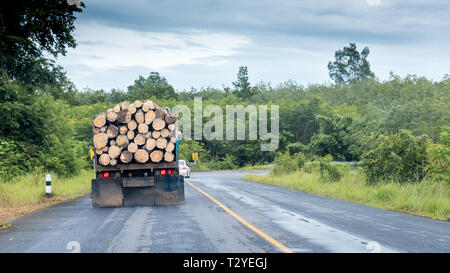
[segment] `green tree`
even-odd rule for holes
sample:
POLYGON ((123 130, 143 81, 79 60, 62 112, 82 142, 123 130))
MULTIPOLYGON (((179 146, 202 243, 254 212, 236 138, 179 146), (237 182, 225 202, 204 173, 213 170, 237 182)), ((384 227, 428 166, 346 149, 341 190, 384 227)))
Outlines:
POLYGON ((374 73, 370 69, 370 65, 367 59, 369 53, 369 49, 370 48, 366 47, 360 52, 357 51, 355 43, 350 43, 350 47, 344 47, 343 50, 337 50, 335 53, 335 62, 328 62, 329 75, 336 83, 341 84, 347 84, 361 79, 375 77, 374 73))
POLYGON ((242 99, 244 101, 246 101, 251 97, 256 94, 257 90, 256 88, 252 87, 251 86, 248 77, 248 70, 247 66, 239 66, 239 71, 237 75, 237 81, 233 82, 233 86, 235 87, 234 94, 238 97, 242 99))
POLYGON ((141 76, 136 80, 135 80, 134 84, 128 87, 128 95, 127 93, 128 100, 133 101, 139 99, 141 100, 149 98, 153 96, 159 98, 176 98, 177 94, 175 92, 174 88, 170 85, 165 77, 160 76, 158 72, 151 72, 149 77, 145 78, 141 76))

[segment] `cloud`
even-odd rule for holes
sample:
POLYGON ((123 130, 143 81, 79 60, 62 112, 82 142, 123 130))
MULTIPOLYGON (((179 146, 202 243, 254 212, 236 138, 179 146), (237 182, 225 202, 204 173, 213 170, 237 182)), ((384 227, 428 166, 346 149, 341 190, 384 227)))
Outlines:
POLYGON ((220 33, 203 30, 184 30, 177 33, 140 31, 130 29, 107 26, 96 23, 87 23, 77 25, 76 38, 79 44, 75 50, 71 50, 66 57, 60 59, 62 63, 79 64, 96 71, 100 70, 139 66, 152 70, 158 70, 168 67, 184 64, 195 64, 200 63, 208 65, 218 65, 226 61, 224 57, 236 54, 240 48, 251 44, 251 40, 245 36, 225 33, 220 33))
POLYGON ((367 0, 366 3, 367 1, 367 5, 372 6, 380 6, 381 4, 381 0, 367 0))

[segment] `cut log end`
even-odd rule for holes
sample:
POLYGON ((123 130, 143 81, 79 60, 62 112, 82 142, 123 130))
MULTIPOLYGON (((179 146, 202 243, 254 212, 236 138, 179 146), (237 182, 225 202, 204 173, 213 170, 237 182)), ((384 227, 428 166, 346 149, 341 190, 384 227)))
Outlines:
POLYGON ((154 130, 162 130, 165 126, 166 124, 164 120, 156 118, 152 123, 152 126, 154 130))
POLYGON ((135 152, 134 157, 134 159, 139 163, 146 163, 148 161, 149 157, 149 155, 147 151, 143 149, 139 149, 135 152))
POLYGON ((93 137, 93 143, 95 148, 97 149, 101 149, 107 145, 108 141, 108 135, 105 133, 99 133, 93 137))
POLYGON ((99 128, 103 127, 106 123, 107 117, 106 118, 106 113, 102 113, 98 114, 94 119, 93 122, 94 126, 99 128))
POLYGON ((174 160, 174 154, 171 152, 165 152, 164 157, 164 161, 169 162, 173 162, 174 160))
POLYGON ((107 154, 102 154, 99 158, 99 163, 104 166, 106 166, 110 164, 110 156, 107 154))
POLYGON ((133 158, 133 154, 131 153, 127 150, 123 150, 120 156, 120 160, 121 162, 126 164, 131 162, 133 158))
POLYGON ((163 152, 159 150, 154 150, 156 151, 151 152, 150 157, 151 161, 155 163, 156 163, 160 162, 163 158, 163 152))

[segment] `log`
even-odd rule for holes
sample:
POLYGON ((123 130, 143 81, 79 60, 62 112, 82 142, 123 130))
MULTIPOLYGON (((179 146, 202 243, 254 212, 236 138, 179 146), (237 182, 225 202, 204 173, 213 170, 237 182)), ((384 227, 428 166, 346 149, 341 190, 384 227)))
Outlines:
POLYGON ((93 135, 97 135, 97 134, 101 133, 100 130, 100 128, 94 127, 93 130, 93 135))
POLYGON ((135 136, 135 135, 134 131, 128 131, 127 133, 127 137, 129 140, 133 140, 135 136))
POLYGON ((110 165, 113 166, 117 165, 118 162, 117 159, 111 159, 110 161, 110 165))
POLYGON ((142 105, 142 109, 144 112, 148 112, 147 111, 155 109, 155 104, 151 101, 147 101, 142 105))
POLYGON ((151 161, 156 163, 160 162, 163 158, 163 152, 159 150, 154 150, 154 151, 150 153, 150 157, 151 161))
POLYGON ((109 125, 107 130, 106 133, 107 134, 109 138, 113 138, 117 137, 117 136, 119 133, 119 128, 116 126, 112 124, 110 125, 109 125))
POLYGON ((129 110, 131 114, 133 114, 137 111, 137 107, 133 104, 131 104, 128 109, 129 110))
POLYGON ((165 128, 161 130, 161 136, 165 138, 169 137, 170 132, 169 131, 169 130, 165 128))
POLYGON ((176 127, 175 124, 170 124, 169 123, 168 128, 170 131, 174 131, 176 127))
POLYGON ((117 113, 118 113, 122 110, 120 104, 116 105, 113 109, 114 112, 117 113))
POLYGON ((174 150, 175 146, 175 144, 171 142, 169 142, 165 148, 165 151, 168 152, 172 152, 174 150))
POLYGON ((149 110, 149 111, 145 113, 145 124, 150 125, 150 123, 152 123, 156 117, 155 112, 153 110, 149 110))
POLYGON ((120 123, 126 124, 131 121, 131 113, 127 110, 121 110, 118 114, 117 121, 120 123))
POLYGON ((160 130, 164 128, 165 126, 165 121, 161 119, 156 118, 152 123, 152 126, 154 130, 160 130))
POLYGON ((127 150, 122 150, 122 152, 120 156, 120 160, 121 162, 126 164, 132 161, 133 157, 133 154, 131 153, 127 150))
POLYGON ((134 139, 134 143, 136 143, 138 145, 144 145, 146 143, 146 139, 143 134, 137 134, 134 139))
POLYGON ((122 110, 126 110, 129 109, 130 103, 131 102, 126 101, 124 102, 122 102, 121 105, 122 110))
POLYGON ((121 153, 121 149, 117 146, 110 146, 108 152, 108 154, 111 159, 115 159, 119 157, 121 153))
POLYGON ((104 166, 105 166, 109 165, 110 161, 110 156, 107 154, 102 154, 99 158, 99 163, 104 166))
POLYGON ((127 135, 119 135, 116 139, 116 145, 119 146, 119 147, 124 149, 128 147, 129 141, 127 135))
POLYGON ((174 160, 174 154, 171 152, 165 152, 164 157, 164 161, 169 162, 173 162, 174 160))
POLYGON ((108 111, 107 116, 107 120, 110 122, 115 122, 117 118, 117 116, 118 116, 116 112, 112 111, 108 111))
POLYGON ((111 146, 112 146, 116 145, 116 141, 115 140, 111 140, 109 144, 111 146))
POLYGON ((160 149, 165 149, 167 145, 167 140, 164 138, 161 137, 157 139, 156 142, 156 147, 160 149))
POLYGON ((140 123, 138 127, 138 131, 139 133, 144 134, 148 132, 148 125, 144 123, 140 123))
POLYGON ((171 143, 176 143, 176 138, 175 137, 171 137, 170 140, 171 143))
POLYGON ((147 151, 143 149, 139 149, 135 152, 134 157, 134 159, 139 163, 144 163, 148 161, 149 157, 149 155, 147 151))
POLYGON ((138 150, 138 145, 136 143, 132 142, 128 145, 127 149, 129 152, 134 153, 138 150))
POLYGON ((148 132, 143 134, 146 140, 147 139, 152 137, 152 135, 150 131, 148 132))
POLYGON ((106 113, 102 113, 98 114, 94 119, 93 122, 94 126, 99 128, 104 126, 106 124, 107 116, 106 118, 106 113))
POLYGON ((119 125, 119 130, 120 134, 127 134, 128 130, 127 126, 125 125, 121 125, 120 127, 119 125))
POLYGON ((146 141, 145 148, 148 151, 152 151, 156 146, 156 140, 152 138, 148 138, 146 141))
POLYGON ((153 131, 152 133, 152 137, 155 139, 158 139, 161 135, 161 131, 153 131))
POLYGON ((165 117, 165 122, 168 124, 173 124, 177 121, 177 117, 170 114, 167 114, 165 117))
POLYGON ((141 108, 143 104, 143 102, 139 100, 136 100, 134 103, 135 107, 137 108, 141 108))
POLYGON ((132 131, 136 129, 137 127, 137 122, 135 120, 131 120, 131 121, 127 123, 127 125, 128 129, 132 131))
POLYGON ((162 108, 158 106, 159 107, 155 108, 154 113, 155 111, 156 118, 164 120, 164 119, 166 115, 166 111, 162 108))
POLYGON ((100 131, 101 133, 105 133, 107 129, 107 126, 106 125, 102 127, 101 126, 100 131))
POLYGON ((101 149, 96 149, 96 153, 97 155, 101 155, 103 152, 103 148, 101 149))
POLYGON ((108 135, 105 133, 99 133, 93 137, 93 143, 95 148, 97 149, 101 149, 107 145, 108 141, 108 135))
POLYGON ((137 123, 144 123, 145 120, 144 113, 140 108, 139 110, 137 110, 134 117, 137 123))
POLYGON ((103 153, 107 153, 109 149, 109 148, 110 147, 106 146, 101 149, 103 153))

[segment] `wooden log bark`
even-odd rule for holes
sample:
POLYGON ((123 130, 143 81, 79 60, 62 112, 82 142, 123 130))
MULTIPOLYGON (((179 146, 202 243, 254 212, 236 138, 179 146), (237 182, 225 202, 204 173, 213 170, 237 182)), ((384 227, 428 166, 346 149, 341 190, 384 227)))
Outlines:
POLYGON ((140 123, 138 127, 138 132, 142 134, 143 134, 147 133, 149 128, 148 129, 148 125, 144 123, 140 123))
POLYGON ((156 146, 156 140, 152 138, 148 138, 146 141, 145 149, 148 151, 152 151, 156 146))
POLYGON ((143 134, 137 134, 134 139, 134 142, 138 145, 144 145, 146 143, 146 139, 143 134))
POLYGON ((121 162, 126 164, 131 162, 133 158, 133 154, 131 153, 127 150, 122 150, 120 157, 120 160, 121 162))
POLYGON ((164 161, 169 162, 173 162, 174 160, 174 154, 171 152, 165 152, 164 155, 164 161))
POLYGON ((108 141, 108 135, 105 133, 99 133, 93 137, 93 143, 95 148, 97 149, 101 149, 107 145, 108 141))
POLYGON ((144 112, 140 109, 138 110, 137 110, 134 117, 137 123, 144 123, 145 121, 144 112))
POLYGON ((160 162, 163 158, 163 152, 159 150, 154 150, 154 151, 150 153, 150 158, 152 162, 156 163, 160 162))
POLYGON ((117 116, 117 113, 111 110, 112 111, 108 111, 107 116, 107 120, 110 122, 115 122, 117 118, 118 114, 117 116))
POLYGON ((127 126, 126 125, 122 125, 120 126, 119 127, 119 133, 125 135, 123 134, 127 134, 128 130, 127 126))
POLYGON ((106 125, 102 127, 101 126, 100 131, 101 133, 105 133, 107 129, 107 126, 106 125))
POLYGON ((107 130, 106 133, 107 134, 109 138, 113 138, 117 137, 117 136, 119 133, 119 128, 116 126, 112 124, 110 125, 109 125, 107 130))
POLYGON ((165 117, 165 122, 168 124, 173 124, 177 121, 177 117, 170 114, 167 114, 165 117))
POLYGON ((170 142, 169 142, 165 148, 165 151, 168 152, 172 152, 174 150, 175 146, 175 144, 170 142))
POLYGON ((99 163, 104 166, 106 166, 110 164, 110 156, 107 154, 103 154, 101 155, 100 155, 99 159, 99 163))
POLYGON ((145 124, 150 125, 150 123, 152 123, 156 117, 155 112, 153 110, 149 110, 149 111, 145 113, 145 124))
POLYGON ((119 157, 121 153, 121 149, 117 146, 110 146, 108 152, 109 157, 113 159, 115 159, 119 157))
POLYGON ((156 147, 160 149, 165 149, 167 145, 167 140, 164 138, 161 137, 157 139, 156 143, 156 147))
POLYGON ((93 134, 94 136, 100 133, 101 133, 100 130, 100 128, 94 127, 93 130, 93 134))
POLYGON ((143 149, 139 149, 135 152, 134 157, 134 159, 139 163, 144 163, 148 161, 149 157, 149 155, 147 151, 143 149))
POLYGON ((166 111, 162 108, 158 106, 158 107, 155 108, 154 113, 155 111, 156 118, 164 120, 166 115, 166 111))
POLYGON ((118 114, 117 120, 119 123, 126 124, 131 121, 131 114, 127 109, 125 110, 121 110, 118 114))
POLYGON ((123 149, 127 148, 127 147, 129 143, 129 141, 127 135, 119 135, 118 137, 117 135, 116 141, 116 145, 123 149))
POLYGON ((128 131, 127 133, 127 137, 129 140, 133 140, 135 137, 135 132, 133 131, 128 131))
POLYGON ((131 121, 127 123, 127 126, 130 131, 131 129, 131 131, 136 129, 137 127, 137 123, 136 121, 132 119, 133 120, 129 120, 131 121))
POLYGON ((165 126, 165 121, 161 119, 156 118, 152 123, 152 126, 154 130, 160 130, 164 128, 165 126))
POLYGON ((138 145, 136 143, 132 142, 128 145, 127 149, 129 152, 134 153, 138 150, 138 145))
POLYGON ((103 127, 106 123, 107 117, 106 118, 106 113, 102 113, 98 114, 94 119, 93 122, 94 126, 99 128, 103 127))

